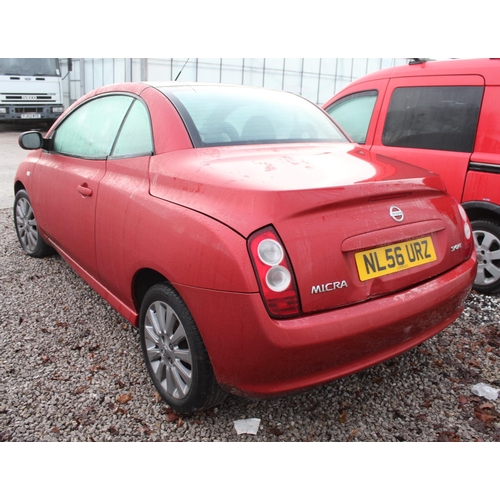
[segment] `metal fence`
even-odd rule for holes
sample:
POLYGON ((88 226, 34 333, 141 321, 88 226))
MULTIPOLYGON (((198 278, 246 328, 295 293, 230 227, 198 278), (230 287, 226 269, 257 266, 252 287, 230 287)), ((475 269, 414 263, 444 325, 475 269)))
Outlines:
MULTIPOLYGON (((299 94, 320 105, 356 78, 377 70, 398 65, 407 64, 408 59, 396 58, 192 58, 188 59, 170 58, 95 58, 91 59, 73 59, 73 68, 64 82, 65 105, 70 104, 86 93, 96 88, 107 84, 130 81, 199 81, 212 83, 216 82, 251 85, 289 91, 299 94)), ((62 74, 67 74, 67 60, 62 59, 62 74)))

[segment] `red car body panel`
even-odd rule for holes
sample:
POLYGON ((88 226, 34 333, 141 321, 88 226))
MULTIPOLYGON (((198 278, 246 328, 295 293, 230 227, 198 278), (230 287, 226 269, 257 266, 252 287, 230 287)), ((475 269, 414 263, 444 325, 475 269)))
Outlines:
POLYGON ((97 265, 95 253, 94 235, 97 194, 100 182, 106 172, 105 161, 94 161, 90 162, 82 159, 43 153, 38 161, 45 166, 41 169, 37 163, 33 171, 33 182, 38 187, 33 194, 33 203, 37 208, 37 220, 49 239, 93 275, 97 275, 97 265), (50 197, 49 193, 58 193, 50 197))
POLYGON ((496 86, 489 86, 485 87, 483 98, 481 118, 479 122, 476 137, 476 141, 471 161, 491 163, 498 163, 498 155, 500 155, 500 120, 497 119, 500 115, 500 85, 496 83, 496 86))
MULTIPOLYGON (((86 161, 40 150, 30 153, 17 171, 16 188, 24 187, 30 196, 41 233, 97 292, 137 327, 139 306, 136 282, 143 271, 151 271, 172 284, 187 305, 201 333, 219 383, 230 392, 265 397, 302 389, 357 371, 395 355, 435 335, 459 315, 474 278, 476 261, 471 238, 463 235, 468 223, 460 214, 457 203, 447 196, 439 177, 413 166, 365 151, 352 144, 283 144, 194 148, 184 123, 173 104, 157 88, 144 84, 118 84, 92 92, 91 96, 119 93, 136 94, 147 105, 152 124, 154 155, 86 161), (249 254, 248 240, 255 231, 271 225, 282 240, 291 263, 299 291, 301 315, 291 319, 272 319, 265 307, 249 254), (434 262, 366 281, 360 279, 353 253, 423 237, 430 237, 437 255, 434 262), (390 216, 392 205, 404 211, 404 223, 390 216)), ((88 95, 73 105, 72 110, 84 102, 88 95)))

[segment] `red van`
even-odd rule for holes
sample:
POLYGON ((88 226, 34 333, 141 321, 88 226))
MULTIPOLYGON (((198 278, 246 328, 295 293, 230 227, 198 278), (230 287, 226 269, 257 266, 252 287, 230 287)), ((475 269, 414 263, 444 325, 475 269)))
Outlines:
POLYGON ((478 292, 493 293, 500 291, 500 59, 430 61, 416 58, 407 65, 379 71, 360 78, 349 85, 327 102, 323 107, 347 133, 353 140, 374 153, 420 166, 440 174, 450 194, 462 203, 472 223, 478 259, 478 269, 474 287, 478 292))

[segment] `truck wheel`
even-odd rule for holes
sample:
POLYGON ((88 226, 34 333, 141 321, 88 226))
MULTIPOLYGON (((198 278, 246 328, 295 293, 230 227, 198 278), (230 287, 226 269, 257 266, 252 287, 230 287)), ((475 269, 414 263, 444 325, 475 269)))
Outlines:
POLYGON ((496 293, 500 291, 500 224, 490 220, 478 220, 470 222, 472 226, 478 261, 478 266, 476 278, 474 284, 474 289, 480 293, 491 294, 496 293))

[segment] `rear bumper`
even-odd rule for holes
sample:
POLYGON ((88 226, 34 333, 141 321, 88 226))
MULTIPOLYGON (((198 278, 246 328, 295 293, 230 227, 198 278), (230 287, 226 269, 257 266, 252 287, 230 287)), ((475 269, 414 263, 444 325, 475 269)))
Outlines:
POLYGON ((442 330, 460 315, 474 280, 476 271, 476 257, 471 258, 450 271, 413 289, 348 307, 293 319, 279 321, 269 318, 259 294, 235 294, 177 286, 193 315, 207 347, 217 379, 223 388, 232 393, 259 398, 274 397, 309 388, 361 370, 399 354, 423 342, 442 330))

